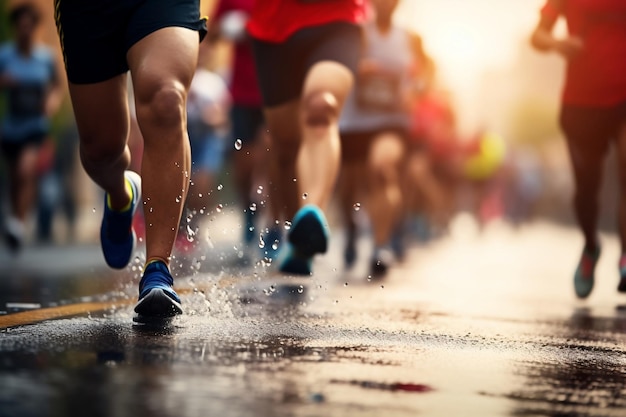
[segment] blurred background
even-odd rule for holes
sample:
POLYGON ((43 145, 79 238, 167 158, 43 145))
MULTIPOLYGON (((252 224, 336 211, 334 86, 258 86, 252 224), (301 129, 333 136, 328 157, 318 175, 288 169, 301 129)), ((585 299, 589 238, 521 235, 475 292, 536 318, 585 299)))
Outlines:
MULTIPOLYGON (((396 16, 400 24, 413 30, 422 37, 425 49, 435 62, 437 96, 450 108, 453 137, 445 138, 450 142, 438 147, 432 158, 437 159, 447 173, 441 183, 452 196, 455 214, 468 213, 479 226, 497 220, 517 225, 539 219, 568 224, 573 222, 570 202, 572 185, 564 141, 558 127, 559 98, 564 76, 564 61, 555 55, 539 54, 530 49, 529 36, 538 18, 544 0, 404 0, 396 16)), ((61 109, 54 115, 50 137, 41 149, 37 167, 37 203, 27 222, 26 245, 52 244, 56 245, 97 243, 100 214, 95 214, 95 208, 100 208, 101 194, 85 175, 77 158, 77 137, 68 98, 66 94, 61 109)), ((36 0, 42 12, 42 23, 38 35, 39 39, 55 51, 60 77, 65 84, 61 54, 54 24, 52 1, 36 0)), ((227 41, 209 45, 206 41, 202 47, 210 49, 202 65, 228 83, 232 49, 227 41)), ((611 231, 616 217, 614 175, 608 175, 604 191, 601 217, 603 229, 611 231)), ((211 207, 233 204, 231 166, 227 160, 214 182, 225 188, 211 207)), ((11 39, 8 11, 20 1, 3 0, 0 4, 0 41, 5 42, 11 39)), ((6 163, 0 159, 0 208, 7 213, 7 186, 6 163)), ((205 0, 201 6, 208 16, 212 13, 215 0, 205 0)), ((6 101, 3 95, 0 104, 0 120, 5 116, 6 101)), ((612 157, 606 169, 616 171, 612 157)), ((234 147, 226 134, 227 149, 234 147)), ((565 32, 562 24, 557 30, 565 32)))

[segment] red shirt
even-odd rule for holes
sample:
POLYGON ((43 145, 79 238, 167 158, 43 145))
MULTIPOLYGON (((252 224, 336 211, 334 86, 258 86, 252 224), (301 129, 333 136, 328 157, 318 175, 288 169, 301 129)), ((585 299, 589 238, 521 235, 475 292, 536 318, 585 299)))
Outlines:
POLYGON ((626 101, 626 0, 548 0, 541 13, 544 17, 556 21, 560 15, 565 16, 570 35, 580 37, 583 41, 585 46, 582 52, 568 62, 566 81, 563 97, 564 104, 583 106, 608 107, 626 101))
MULTIPOLYGON (((230 89, 233 102, 236 105, 255 107, 262 107, 262 102, 261 93, 258 85, 257 74, 251 46, 249 41, 235 42, 233 53, 232 74, 230 84, 230 89)), ((220 0, 214 13, 214 19, 218 22, 227 13, 233 11, 242 11, 248 14, 252 12, 255 0, 220 0)))
POLYGON ((365 0, 258 0, 255 4, 248 27, 249 33, 254 37, 263 41, 278 43, 283 42, 296 32, 306 27, 317 26, 335 22, 361 23, 365 16, 365 0))

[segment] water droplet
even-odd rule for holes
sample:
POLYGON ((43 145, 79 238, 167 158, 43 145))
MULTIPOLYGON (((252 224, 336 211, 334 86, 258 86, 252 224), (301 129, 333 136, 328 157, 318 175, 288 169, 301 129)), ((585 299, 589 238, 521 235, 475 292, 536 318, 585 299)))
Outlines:
POLYGON ((298 293, 302 294, 304 292, 304 288, 303 285, 300 285, 297 290, 298 293))
POLYGON ((292 223, 289 221, 285 221, 284 226, 285 230, 290 230, 292 223))
POLYGON ((308 197, 308 193, 303 193, 302 195, 302 199, 306 200, 308 197))
POLYGON ((265 242, 262 235, 259 235, 259 247, 260 249, 264 249, 265 247, 265 242))
POLYGON ((218 204, 216 208, 216 211, 219 213, 221 213, 223 209, 223 205, 222 204, 218 204))
POLYGON ((199 212, 202 216, 205 212, 205 210, 204 209, 200 209, 200 212, 199 212))
POLYGON ((381 285, 380 288, 383 289, 384 289, 384 285, 381 285))
POLYGON ((92 211, 94 213, 96 213, 96 208, 93 208, 92 211))
POLYGON ((277 250, 279 246, 279 240, 275 240, 272 245, 272 249, 275 250, 277 250))
POLYGON ((263 186, 259 186, 257 189, 257 194, 260 194, 258 195, 262 194, 264 188, 263 186))
POLYGON ((354 204, 353 207, 355 211, 359 211, 361 208, 361 203, 358 202, 354 204))
POLYGON ((220 183, 217 187, 217 190, 220 191, 223 189, 223 185, 221 184, 220 183))
POLYGON ((348 282, 345 282, 344 285, 346 287, 349 285, 348 282))
POLYGON ((250 211, 255 212, 256 212, 257 208, 257 204, 253 202, 254 203, 251 203, 249 207, 250 211))
POLYGON ((150 207, 149 212, 152 213, 154 211, 153 207, 150 207))
POLYGON ((180 203, 180 202, 182 198, 181 196, 177 196, 175 200, 177 202, 175 203, 180 203))
POLYGON ((197 230, 193 230, 188 224, 186 228, 187 235, 187 239, 189 242, 193 242, 195 239, 195 235, 197 234, 197 230))
POLYGON ((238 151, 242 149, 243 144, 241 139, 236 139, 235 143, 234 144, 234 148, 238 151))
POLYGON ((198 195, 199 198, 202 198, 203 196, 202 192, 201 194, 200 192, 198 195))

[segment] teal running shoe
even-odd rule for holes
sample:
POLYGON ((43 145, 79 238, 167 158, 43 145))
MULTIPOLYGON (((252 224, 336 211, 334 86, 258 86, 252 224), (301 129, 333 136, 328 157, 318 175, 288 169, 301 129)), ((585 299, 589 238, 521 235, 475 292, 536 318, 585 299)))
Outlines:
POLYGON ((594 251, 589 251, 588 249, 584 249, 574 276, 574 287, 577 296, 582 299, 587 298, 592 292, 595 281, 595 269, 600 256, 600 249, 599 247, 594 251))
POLYGON ((139 298, 134 310, 140 320, 138 321, 144 321, 152 319, 161 319, 170 318, 183 313, 181 302, 179 297, 173 288, 173 278, 167 266, 162 261, 156 261, 148 264, 145 269, 139 285, 139 298))
POLYGON ((292 222, 292 226, 289 233, 288 238, 289 245, 282 260, 279 263, 279 270, 285 274, 302 275, 312 275, 312 260, 315 255, 325 253, 328 247, 329 236, 328 223, 321 209, 313 205, 307 205, 298 211, 292 222))
POLYGON ((105 195, 103 220, 101 226, 101 246, 106 263, 112 268, 119 269, 123 269, 129 264, 136 245, 137 237, 132 227, 133 217, 139 205, 141 198, 141 178, 137 173, 130 171, 125 171, 125 177, 132 191, 132 198, 129 207, 125 211, 117 212, 110 209, 108 203, 108 195, 105 195))

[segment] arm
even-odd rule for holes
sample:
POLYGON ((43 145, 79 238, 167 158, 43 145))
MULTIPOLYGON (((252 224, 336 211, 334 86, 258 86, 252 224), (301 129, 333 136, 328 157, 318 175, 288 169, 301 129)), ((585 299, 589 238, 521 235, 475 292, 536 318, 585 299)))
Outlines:
POLYGON ((562 3, 553 0, 548 2, 539 22, 532 34, 531 39, 531 45, 537 50, 546 52, 551 51, 555 51, 567 59, 574 58, 577 54, 581 52, 584 47, 582 39, 576 36, 570 36, 563 39, 557 39, 553 34, 553 29, 555 24, 558 19, 561 8, 558 6, 562 3))

